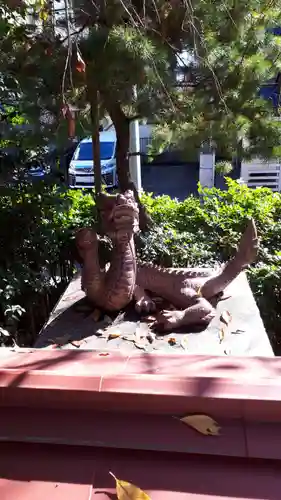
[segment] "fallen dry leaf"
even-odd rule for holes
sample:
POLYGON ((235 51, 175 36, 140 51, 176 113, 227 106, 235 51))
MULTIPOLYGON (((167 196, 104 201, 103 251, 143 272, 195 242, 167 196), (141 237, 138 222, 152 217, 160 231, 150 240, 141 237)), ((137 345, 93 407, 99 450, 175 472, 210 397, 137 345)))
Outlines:
POLYGON ((220 317, 220 321, 226 325, 227 326, 228 326, 232 319, 232 318, 231 314, 227 311, 223 311, 220 317))
POLYGON ((184 335, 181 341, 181 346, 185 351, 188 347, 188 335, 184 335))
POLYGON ((219 331, 219 339, 220 343, 224 340, 225 336, 225 332, 224 328, 221 328, 219 331))
POLYGON ((113 477, 116 482, 116 491, 117 499, 120 500, 151 500, 150 496, 148 495, 142 490, 138 487, 128 482, 121 480, 117 479, 113 473, 109 472, 109 474, 113 477))
POLYGON ((176 344, 176 339, 174 337, 170 337, 169 339, 168 337, 168 343, 172 346, 176 344))
POLYGON ((120 337, 121 335, 121 333, 119 332, 113 332, 109 334, 108 339, 108 340, 112 340, 120 337))
POLYGON ((200 433, 206 435, 212 435, 214 436, 219 435, 220 428, 217 422, 207 415, 202 415, 198 414, 200 415, 192 415, 186 416, 180 419, 183 423, 193 428, 199 432, 200 433))

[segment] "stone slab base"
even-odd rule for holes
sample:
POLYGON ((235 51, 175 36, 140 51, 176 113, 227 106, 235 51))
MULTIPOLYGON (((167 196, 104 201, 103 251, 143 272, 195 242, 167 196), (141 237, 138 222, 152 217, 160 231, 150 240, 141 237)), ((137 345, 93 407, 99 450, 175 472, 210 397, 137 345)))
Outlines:
MULTIPOLYGON (((272 349, 256 304, 245 274, 241 274, 225 291, 225 299, 219 302, 217 306, 217 314, 206 330, 199 332, 177 332, 157 338, 154 342, 146 347, 146 351, 151 352, 155 350, 174 353, 222 355, 223 356, 274 356, 272 349), (232 319, 222 335, 221 330, 222 324, 220 318, 227 310, 230 314, 232 319), (172 337, 177 341, 174 345, 170 345, 168 340, 172 337)), ((64 349, 84 349, 109 351, 117 349, 126 352, 131 352, 139 349, 134 342, 123 339, 137 332, 140 336, 149 332, 149 325, 134 312, 132 307, 119 315, 100 317, 103 319, 97 321, 92 309, 86 301, 85 294, 81 290, 80 276, 78 275, 72 281, 58 303, 45 326, 42 330, 34 347, 39 348, 53 347, 57 345, 64 349), (110 333, 120 336, 111 340, 107 340, 110 333), (100 336, 102 331, 107 333, 100 336)))

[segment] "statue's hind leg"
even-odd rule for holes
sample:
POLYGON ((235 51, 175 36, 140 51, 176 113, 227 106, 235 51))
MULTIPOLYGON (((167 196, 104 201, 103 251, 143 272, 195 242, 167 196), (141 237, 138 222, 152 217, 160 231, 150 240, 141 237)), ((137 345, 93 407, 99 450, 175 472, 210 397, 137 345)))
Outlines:
POLYGON ((240 241, 236 254, 223 268, 219 274, 206 280, 200 291, 203 298, 209 299, 224 291, 225 288, 244 270, 251 264, 253 263, 256 258, 258 250, 258 240, 256 227, 253 219, 251 219, 248 224, 246 229, 240 241))

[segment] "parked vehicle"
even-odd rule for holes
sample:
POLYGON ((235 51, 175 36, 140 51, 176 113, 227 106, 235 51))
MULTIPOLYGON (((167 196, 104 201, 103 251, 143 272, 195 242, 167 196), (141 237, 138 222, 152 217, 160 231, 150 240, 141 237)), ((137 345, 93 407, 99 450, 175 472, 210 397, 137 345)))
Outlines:
MULTIPOLYGON (((93 156, 92 139, 90 138, 85 138, 79 143, 73 155, 68 171, 69 187, 72 188, 94 188, 93 156)), ((100 154, 102 178, 103 183, 109 188, 117 186, 116 163, 116 134, 114 128, 113 130, 100 132, 100 154)))
MULTIPOLYGON (((74 153, 68 169, 68 173, 69 187, 74 188, 93 188, 94 184, 93 161, 92 138, 86 138, 79 143, 74 153)), ((116 161, 116 133, 112 124, 108 130, 100 132, 100 152, 102 176, 102 180, 108 188, 117 186, 116 161)), ((140 144, 140 154, 142 163, 148 162, 148 150, 151 139, 153 126, 140 124, 139 128, 140 144)))
POLYGON ((25 177, 30 179, 34 179, 38 178, 41 179, 43 178, 50 173, 50 167, 49 167, 42 163, 43 164, 34 165, 29 168, 28 169, 26 173, 25 177))

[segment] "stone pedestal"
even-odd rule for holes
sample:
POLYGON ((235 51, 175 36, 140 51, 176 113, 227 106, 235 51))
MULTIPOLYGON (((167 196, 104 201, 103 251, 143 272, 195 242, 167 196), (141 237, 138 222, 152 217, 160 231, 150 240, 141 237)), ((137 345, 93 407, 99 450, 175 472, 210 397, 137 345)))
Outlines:
MULTIPOLYGON (((192 332, 173 333, 157 339, 145 349, 149 352, 156 350, 165 352, 192 354, 204 354, 228 356, 274 356, 273 352, 256 304, 245 274, 242 273, 225 291, 225 300, 220 301, 217 306, 217 314, 207 329, 198 333, 192 332), (220 320, 221 314, 226 311, 230 312, 232 319, 222 337, 221 328, 222 324, 220 320), (168 341, 169 337, 174 337, 176 341, 175 345, 170 345, 168 341)), ((110 318, 107 316, 101 320, 97 321, 95 316, 85 302, 85 297, 80 286, 80 278, 78 275, 68 287, 39 336, 35 348, 41 348, 58 344, 71 349, 88 349, 108 351, 116 349, 126 352, 136 351, 138 348, 133 342, 123 339, 137 332, 144 333, 149 331, 149 327, 134 311, 133 306, 125 312, 110 318), (122 332, 120 336, 111 340, 100 334, 104 331, 114 334, 122 332)))

